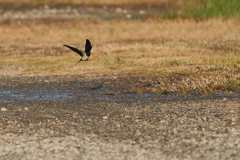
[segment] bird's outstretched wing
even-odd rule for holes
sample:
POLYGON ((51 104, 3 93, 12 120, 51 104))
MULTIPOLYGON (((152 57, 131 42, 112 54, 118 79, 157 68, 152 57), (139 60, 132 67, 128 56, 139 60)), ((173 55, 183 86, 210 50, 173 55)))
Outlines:
POLYGON ((77 53, 82 57, 83 57, 83 51, 73 47, 67 45, 63 45, 65 46, 72 50, 73 51, 77 53))
POLYGON ((89 53, 91 51, 92 47, 90 42, 87 38, 85 46, 85 53, 89 53))

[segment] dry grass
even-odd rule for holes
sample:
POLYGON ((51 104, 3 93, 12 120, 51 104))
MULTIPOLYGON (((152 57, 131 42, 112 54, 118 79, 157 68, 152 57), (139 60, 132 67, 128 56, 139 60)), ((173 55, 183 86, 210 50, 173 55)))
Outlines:
POLYGON ((128 73, 142 76, 151 75, 157 78, 161 83, 160 90, 183 91, 190 91, 194 90, 207 91, 238 88, 240 82, 239 70, 240 72, 239 39, 240 31, 238 22, 231 20, 209 20, 198 23, 190 20, 165 21, 157 20, 149 20, 145 21, 118 21, 104 22, 92 21, 87 23, 76 21, 52 23, 48 24, 37 22, 2 22, 0 26, 0 68, 1 66, 0 74, 14 75, 19 74, 97 74, 128 73), (62 44, 67 44, 81 48, 83 48, 86 38, 90 39, 93 45, 92 55, 89 62, 82 62, 75 66, 72 65, 80 59, 78 55, 63 47, 62 44))

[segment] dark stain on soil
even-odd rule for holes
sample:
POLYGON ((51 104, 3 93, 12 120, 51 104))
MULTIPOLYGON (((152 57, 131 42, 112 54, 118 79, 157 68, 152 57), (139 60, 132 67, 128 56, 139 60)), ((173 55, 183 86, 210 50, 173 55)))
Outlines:
POLYGON ((1 80, 0 103, 70 103, 78 103, 85 104, 92 103, 92 104, 105 102, 104 103, 112 102, 119 103, 133 103, 137 102, 146 103, 151 102, 180 101, 202 99, 220 99, 224 97, 233 98, 238 98, 239 96, 238 92, 231 94, 226 94, 222 93, 218 94, 208 94, 208 95, 193 93, 183 94, 166 91, 166 95, 161 93, 165 92, 158 89, 159 82, 151 80, 146 77, 139 78, 127 75, 98 76, 86 77, 79 75, 68 75, 66 76, 31 76, 33 77, 25 76, 20 77, 2 76, 0 79, 1 80))
MULTIPOLYGON (((133 84, 136 84, 149 87, 149 83, 145 83, 143 77, 141 80, 127 75, 120 75, 85 77, 77 75, 73 76, 68 76, 44 76, 22 77, 0 76, 1 83, 0 90, 1 95, 6 90, 22 90, 29 94, 28 90, 53 90, 61 92, 63 89, 70 94, 78 90, 90 98, 86 101, 82 101, 81 96, 74 101, 68 100, 63 103, 59 102, 18 100, 16 99, 10 103, 0 103, 0 133, 3 135, 10 133, 20 135, 26 135, 29 137, 39 134, 39 139, 83 135, 95 135, 104 142, 109 143, 113 141, 128 143, 133 145, 138 145, 144 150, 149 151, 159 149, 169 155, 169 150, 172 150, 171 154, 175 154, 181 156, 185 155, 181 152, 174 152, 177 150, 187 150, 190 152, 201 152, 198 150, 205 150, 205 147, 211 147, 205 140, 211 142, 214 134, 217 141, 226 135, 231 136, 222 143, 229 142, 234 135, 232 131, 239 129, 239 96, 235 97, 221 96, 217 98, 200 98, 193 99, 189 98, 181 99, 168 99, 157 101, 153 99, 147 100, 149 97, 144 97, 139 102, 137 97, 131 101, 123 99, 128 97, 116 96, 121 93, 140 95, 136 93, 129 93, 125 91, 133 84), (97 100, 94 96, 97 92, 106 94, 98 95, 106 98, 97 100), (115 97, 112 101, 110 97, 115 97)), ((149 93, 150 98, 154 96, 149 93)), ((215 147, 214 151, 219 151, 215 147)), ((239 154, 234 155, 239 157, 239 154)))

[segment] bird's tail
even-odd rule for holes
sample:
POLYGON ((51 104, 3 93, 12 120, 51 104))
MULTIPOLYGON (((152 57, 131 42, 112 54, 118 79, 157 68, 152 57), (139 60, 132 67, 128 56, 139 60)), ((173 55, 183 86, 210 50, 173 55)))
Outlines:
POLYGON ((79 63, 81 60, 82 62, 82 58, 75 64, 75 65, 79 63))

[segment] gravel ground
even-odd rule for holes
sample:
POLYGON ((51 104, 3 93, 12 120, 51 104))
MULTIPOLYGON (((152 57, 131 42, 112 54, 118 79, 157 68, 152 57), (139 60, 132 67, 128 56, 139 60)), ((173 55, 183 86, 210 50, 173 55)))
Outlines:
POLYGON ((130 7, 126 5, 118 6, 108 6, 106 5, 90 6, 75 4, 53 4, 49 5, 45 4, 46 5, 40 4, 21 4, 1 3, 0 10, 0 19, 6 20, 10 19, 21 20, 41 19, 56 20, 64 20, 79 19, 102 20, 106 21, 116 19, 126 19, 130 20, 135 19, 142 19, 150 17, 160 16, 167 7, 163 5, 157 5, 150 8, 146 6, 140 6, 130 7))
MULTIPOLYGON (((27 102, 17 103, 0 103, 0 159, 240 159, 240 151, 239 98, 232 98, 228 96, 216 99, 186 100, 175 100, 158 102, 154 101, 144 101, 140 102, 136 101, 118 103, 110 101, 94 102, 85 102, 77 101, 66 103, 27 102)), ((2 84, 1 88, 9 88, 11 84, 15 84, 16 88, 22 87, 27 89, 37 84, 43 87, 51 87, 51 83, 39 83, 39 77, 30 78, 6 77, 1 77, 2 84), (16 85, 15 79, 19 79, 19 85, 16 85)), ((67 77, 61 76, 55 78, 54 84, 61 84, 66 83, 66 89, 70 89, 73 79, 67 77)), ((94 82, 94 78, 91 78, 90 85, 94 82)))

